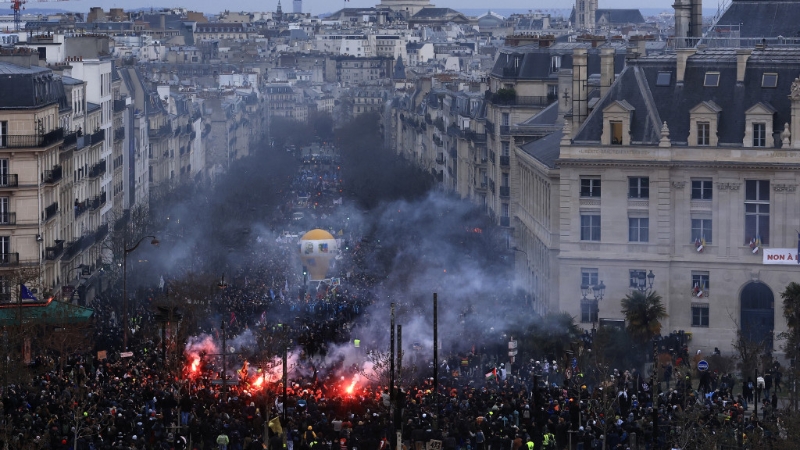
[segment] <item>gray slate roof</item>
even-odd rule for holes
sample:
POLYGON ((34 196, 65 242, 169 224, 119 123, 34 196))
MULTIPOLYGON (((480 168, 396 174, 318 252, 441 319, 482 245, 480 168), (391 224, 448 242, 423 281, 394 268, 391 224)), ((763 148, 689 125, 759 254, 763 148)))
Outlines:
POLYGON ((661 125, 666 120, 670 131, 670 140, 675 144, 687 143, 689 133, 689 111, 703 101, 711 101, 721 109, 718 125, 718 137, 720 145, 742 146, 745 128, 745 111, 760 102, 770 106, 776 110, 773 126, 776 135, 783 131, 783 124, 790 121, 790 101, 788 97, 792 83, 800 71, 800 48, 768 48, 754 51, 748 61, 743 83, 736 83, 736 49, 720 49, 703 51, 688 59, 684 82, 678 85, 675 80, 676 55, 655 56, 631 60, 629 65, 619 76, 606 95, 598 103, 574 138, 575 142, 599 142, 602 132, 602 110, 615 101, 626 100, 634 109, 631 130, 631 141, 655 145, 659 143, 661 125), (761 88, 763 73, 778 73, 777 88, 761 88), (706 71, 716 71, 720 73, 719 85, 715 87, 703 87, 706 71), (669 86, 657 86, 656 82, 659 72, 672 72, 669 86))
POLYGON ((739 28, 740 37, 800 37, 800 0, 764 1, 742 1, 734 0, 720 18, 714 28, 707 33, 707 37, 714 37, 718 31, 724 33, 732 26, 739 28))

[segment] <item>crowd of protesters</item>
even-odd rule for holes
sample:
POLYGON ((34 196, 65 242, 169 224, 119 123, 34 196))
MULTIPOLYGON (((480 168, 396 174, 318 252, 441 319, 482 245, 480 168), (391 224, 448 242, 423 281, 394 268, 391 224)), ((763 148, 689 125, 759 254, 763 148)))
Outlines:
MULTIPOLYGON (((449 450, 684 448, 691 442, 695 449, 718 442, 747 445, 749 436, 770 434, 765 424, 776 423, 777 393, 781 388, 781 371, 778 365, 762 378, 739 381, 729 374, 707 372, 698 377, 687 364, 689 352, 684 348, 664 363, 657 383, 637 371, 600 367, 585 360, 542 358, 505 365, 497 354, 481 348, 459 353, 442 350, 442 361, 425 360, 414 370, 398 379, 398 388, 391 391, 382 378, 371 379, 359 368, 324 360, 330 346, 352 342, 351 326, 374 302, 375 277, 350 270, 369 248, 346 223, 329 223, 329 229, 353 245, 346 244, 338 282, 310 284, 292 266, 297 248, 295 239, 258 239, 220 284, 222 289, 195 331, 233 340, 248 330, 265 330, 256 346, 269 347, 278 339, 290 341, 300 349, 284 387, 279 380, 258 386, 259 370, 239 369, 246 359, 242 354, 225 356, 229 375, 222 375, 218 355, 204 355, 197 374, 187 373, 188 359, 181 358, 178 367, 167 365, 160 338, 143 332, 155 315, 150 305, 158 290, 140 291, 130 310, 131 339, 127 348, 122 348, 118 289, 102 294, 93 303, 95 322, 93 351, 65 357, 60 363, 39 361, 28 379, 4 387, 2 400, 3 420, 0 438, 9 449, 134 449, 309 450, 385 450, 396 444, 398 431, 403 448, 418 449, 433 439, 449 450), (763 400, 760 417, 753 413, 754 394, 763 400), (432 364, 438 364, 439 380, 429 377, 432 364), (292 331, 279 334, 278 323, 292 331)), ((328 155, 317 162, 310 156, 292 186, 304 198, 326 198, 314 215, 330 217, 339 179, 328 155)), ((584 347, 591 347, 592 337, 588 333, 583 336, 584 347)))

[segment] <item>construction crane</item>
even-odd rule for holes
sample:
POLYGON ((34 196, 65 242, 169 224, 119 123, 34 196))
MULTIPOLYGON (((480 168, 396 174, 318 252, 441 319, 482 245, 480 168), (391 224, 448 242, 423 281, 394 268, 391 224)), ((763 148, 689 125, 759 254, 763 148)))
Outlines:
MULTIPOLYGON (((0 4, 5 3, 10 3, 13 14, 13 18, 15 31, 20 31, 21 23, 21 16, 22 12, 25 8, 24 4, 28 3, 28 0, 0 0, 0 4)), ((71 0, 31 0, 34 2, 44 2, 67 1, 71 0)))

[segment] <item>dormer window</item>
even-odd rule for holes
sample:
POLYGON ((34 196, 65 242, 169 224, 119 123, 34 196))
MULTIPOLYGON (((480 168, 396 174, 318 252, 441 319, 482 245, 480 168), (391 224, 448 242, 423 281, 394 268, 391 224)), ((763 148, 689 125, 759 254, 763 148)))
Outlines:
POLYGON ((671 77, 672 73, 670 72, 658 72, 658 74, 656 82, 656 86, 669 86, 671 83, 671 77))
POLYGON ((719 84, 720 76, 720 72, 706 72, 704 80, 704 87, 717 87, 719 84))
POLYGON ((688 145, 705 146, 717 146, 718 142, 717 131, 721 109, 712 99, 701 103, 690 110, 690 126, 688 140, 688 145))
POLYGON ((551 56, 551 65, 550 69, 551 73, 555 73, 559 71, 560 70, 561 62, 561 56, 559 55, 553 55, 555 56, 551 56))
POLYGON ((601 137, 601 145, 630 145, 630 133, 632 118, 634 107, 624 100, 620 100, 613 102, 603 110, 603 133, 601 137))
POLYGON ((752 123, 753 135, 753 147, 766 147, 766 123, 752 123))
POLYGON ((778 74, 776 73, 764 73, 762 76, 762 83, 761 88, 777 88, 778 74))

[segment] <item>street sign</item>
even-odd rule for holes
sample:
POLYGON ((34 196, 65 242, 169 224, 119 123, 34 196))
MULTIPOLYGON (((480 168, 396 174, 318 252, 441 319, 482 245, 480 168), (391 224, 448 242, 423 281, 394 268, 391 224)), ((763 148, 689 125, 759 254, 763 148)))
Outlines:
POLYGON ((697 369, 700 371, 707 371, 709 367, 708 362, 704 360, 702 360, 698 362, 697 369))

